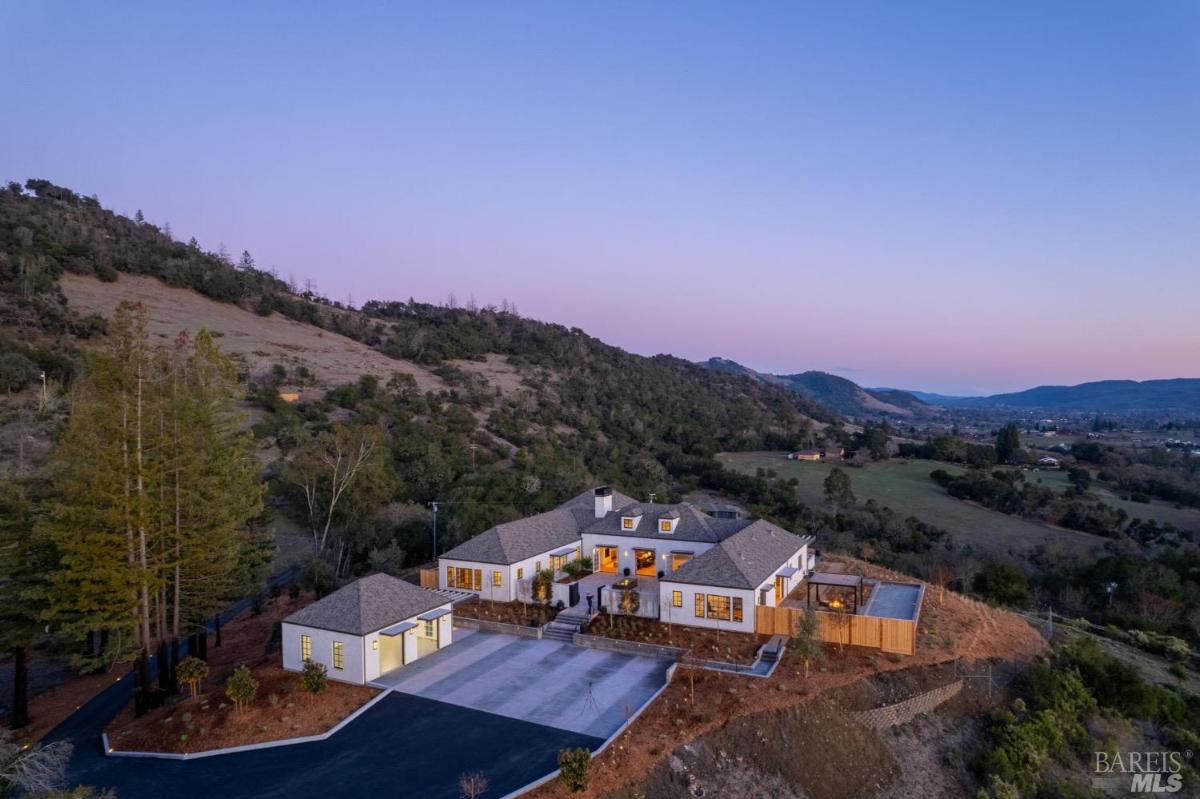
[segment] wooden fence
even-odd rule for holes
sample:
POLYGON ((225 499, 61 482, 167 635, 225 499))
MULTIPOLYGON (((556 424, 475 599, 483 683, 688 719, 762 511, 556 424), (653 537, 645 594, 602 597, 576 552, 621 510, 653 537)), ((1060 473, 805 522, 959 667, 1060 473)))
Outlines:
POLYGON ((420 584, 422 588, 435 589, 439 587, 439 571, 434 567, 433 569, 420 569, 420 584))
MULTIPOLYGON (((818 637, 824 642, 876 648, 882 651, 914 655, 916 647, 916 623, 912 621, 825 611, 814 611, 819 621, 818 637)), ((759 606, 755 608, 755 629, 758 634, 791 636, 797 630, 805 610, 801 608, 759 606)))

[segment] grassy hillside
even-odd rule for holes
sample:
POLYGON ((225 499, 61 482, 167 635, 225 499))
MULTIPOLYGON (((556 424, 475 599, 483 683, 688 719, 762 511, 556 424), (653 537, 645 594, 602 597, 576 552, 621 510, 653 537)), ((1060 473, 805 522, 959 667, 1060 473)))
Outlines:
MULTIPOLYGON (((1054 527, 1001 513, 951 497, 928 477, 937 467, 957 474, 965 470, 956 465, 924 460, 889 460, 859 469, 845 468, 858 501, 873 500, 903 514, 909 514, 948 531, 960 546, 968 545, 977 552, 988 555, 1025 553, 1040 545, 1057 544, 1082 554, 1102 550, 1105 542, 1101 537, 1054 527)), ((721 453, 717 460, 742 473, 754 474, 759 469, 773 469, 783 480, 798 479, 797 493, 802 501, 818 507, 824 504, 823 482, 832 464, 788 461, 782 452, 721 453)))

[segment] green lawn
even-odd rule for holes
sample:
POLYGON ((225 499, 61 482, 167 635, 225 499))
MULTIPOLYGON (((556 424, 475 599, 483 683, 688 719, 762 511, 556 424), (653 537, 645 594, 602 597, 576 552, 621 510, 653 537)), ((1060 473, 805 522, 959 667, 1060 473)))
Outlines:
MULTIPOLYGON (((1131 518, 1137 518, 1172 524, 1181 529, 1190 530, 1200 530, 1200 509, 1182 507, 1177 509, 1174 505, 1154 499, 1149 504, 1122 500, 1120 496, 1101 484, 1094 482, 1088 492, 1102 499, 1107 503, 1117 508, 1125 510, 1131 518)), ((1060 492, 1070 486, 1066 471, 1048 471, 1030 472, 1026 474, 1026 480, 1033 482, 1039 482, 1060 492)))
MULTIPOLYGON (((946 529, 959 544, 971 546, 982 553, 997 554, 1026 551, 1038 545, 1055 543, 1083 553, 1101 549, 1106 539, 1085 533, 1063 529, 1005 514, 953 498, 929 478, 929 473, 938 467, 957 474, 965 470, 961 466, 933 461, 894 459, 862 468, 842 467, 851 480, 853 490, 859 501, 873 499, 899 513, 915 516, 925 522, 946 529)), ((760 467, 774 469, 780 478, 799 478, 798 495, 808 505, 823 506, 823 482, 831 467, 825 463, 788 461, 783 452, 754 452, 750 453, 720 453, 717 458, 729 468, 752 474, 760 467)))

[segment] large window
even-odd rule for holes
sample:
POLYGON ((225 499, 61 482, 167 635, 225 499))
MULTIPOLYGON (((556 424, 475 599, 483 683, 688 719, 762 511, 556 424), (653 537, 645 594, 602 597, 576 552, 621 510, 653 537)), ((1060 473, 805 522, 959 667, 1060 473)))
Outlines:
POLYGON ((481 580, 482 571, 479 569, 472 569, 461 567, 447 567, 447 586, 451 588, 456 588, 468 590, 481 590, 482 578, 481 580))
POLYGON ((672 606, 678 608, 682 608, 682 591, 674 590, 672 593, 672 606))
POLYGON ((312 638, 308 635, 301 635, 301 653, 302 661, 307 661, 312 659, 312 638))
POLYGON ((691 560, 693 556, 692 553, 684 552, 674 552, 671 554, 672 564, 672 570, 677 570, 684 564, 691 560))
POLYGON ((643 576, 655 576, 657 572, 656 563, 656 554, 654 549, 635 549, 634 551, 636 570, 637 574, 643 576))
POLYGON ((721 595, 710 595, 707 595, 707 617, 715 619, 730 620, 730 604, 729 597, 721 595))
POLYGON ((500 587, 502 584, 502 572, 498 570, 494 570, 492 573, 492 585, 495 587, 500 587))
POLYGON ((695 594, 695 616, 701 618, 705 617, 705 596, 702 592, 695 594))
POLYGON ((332 645, 333 665, 334 669, 339 670, 344 669, 344 643, 335 641, 332 645))

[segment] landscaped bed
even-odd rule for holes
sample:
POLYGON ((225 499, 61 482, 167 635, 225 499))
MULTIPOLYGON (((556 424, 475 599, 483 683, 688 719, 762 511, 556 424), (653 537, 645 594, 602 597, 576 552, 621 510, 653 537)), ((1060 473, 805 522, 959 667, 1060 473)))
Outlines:
POLYGON ((695 658, 744 664, 749 664, 753 662, 760 647, 769 640, 769 636, 684 626, 679 624, 669 625, 653 619, 621 615, 603 614, 591 622, 584 630, 586 634, 659 645, 676 647, 687 651, 688 655, 695 658))
POLYGON ((453 611, 456 618, 472 618, 525 626, 541 626, 552 620, 558 614, 554 608, 542 604, 514 602, 497 602, 482 599, 464 603, 455 606, 453 611))
POLYGON ((114 750, 189 753, 324 733, 379 693, 376 689, 327 680, 324 691, 314 696, 303 689, 299 674, 281 669, 278 649, 267 645, 280 620, 305 604, 308 597, 293 599, 282 596, 268 602, 261 614, 245 613, 223 629, 221 647, 215 646, 215 636, 209 636, 209 672, 197 697, 192 699, 186 687, 165 705, 135 719, 131 702, 107 727, 110 745, 114 750), (238 665, 246 665, 259 684, 255 698, 239 711, 225 695, 225 681, 238 665))

